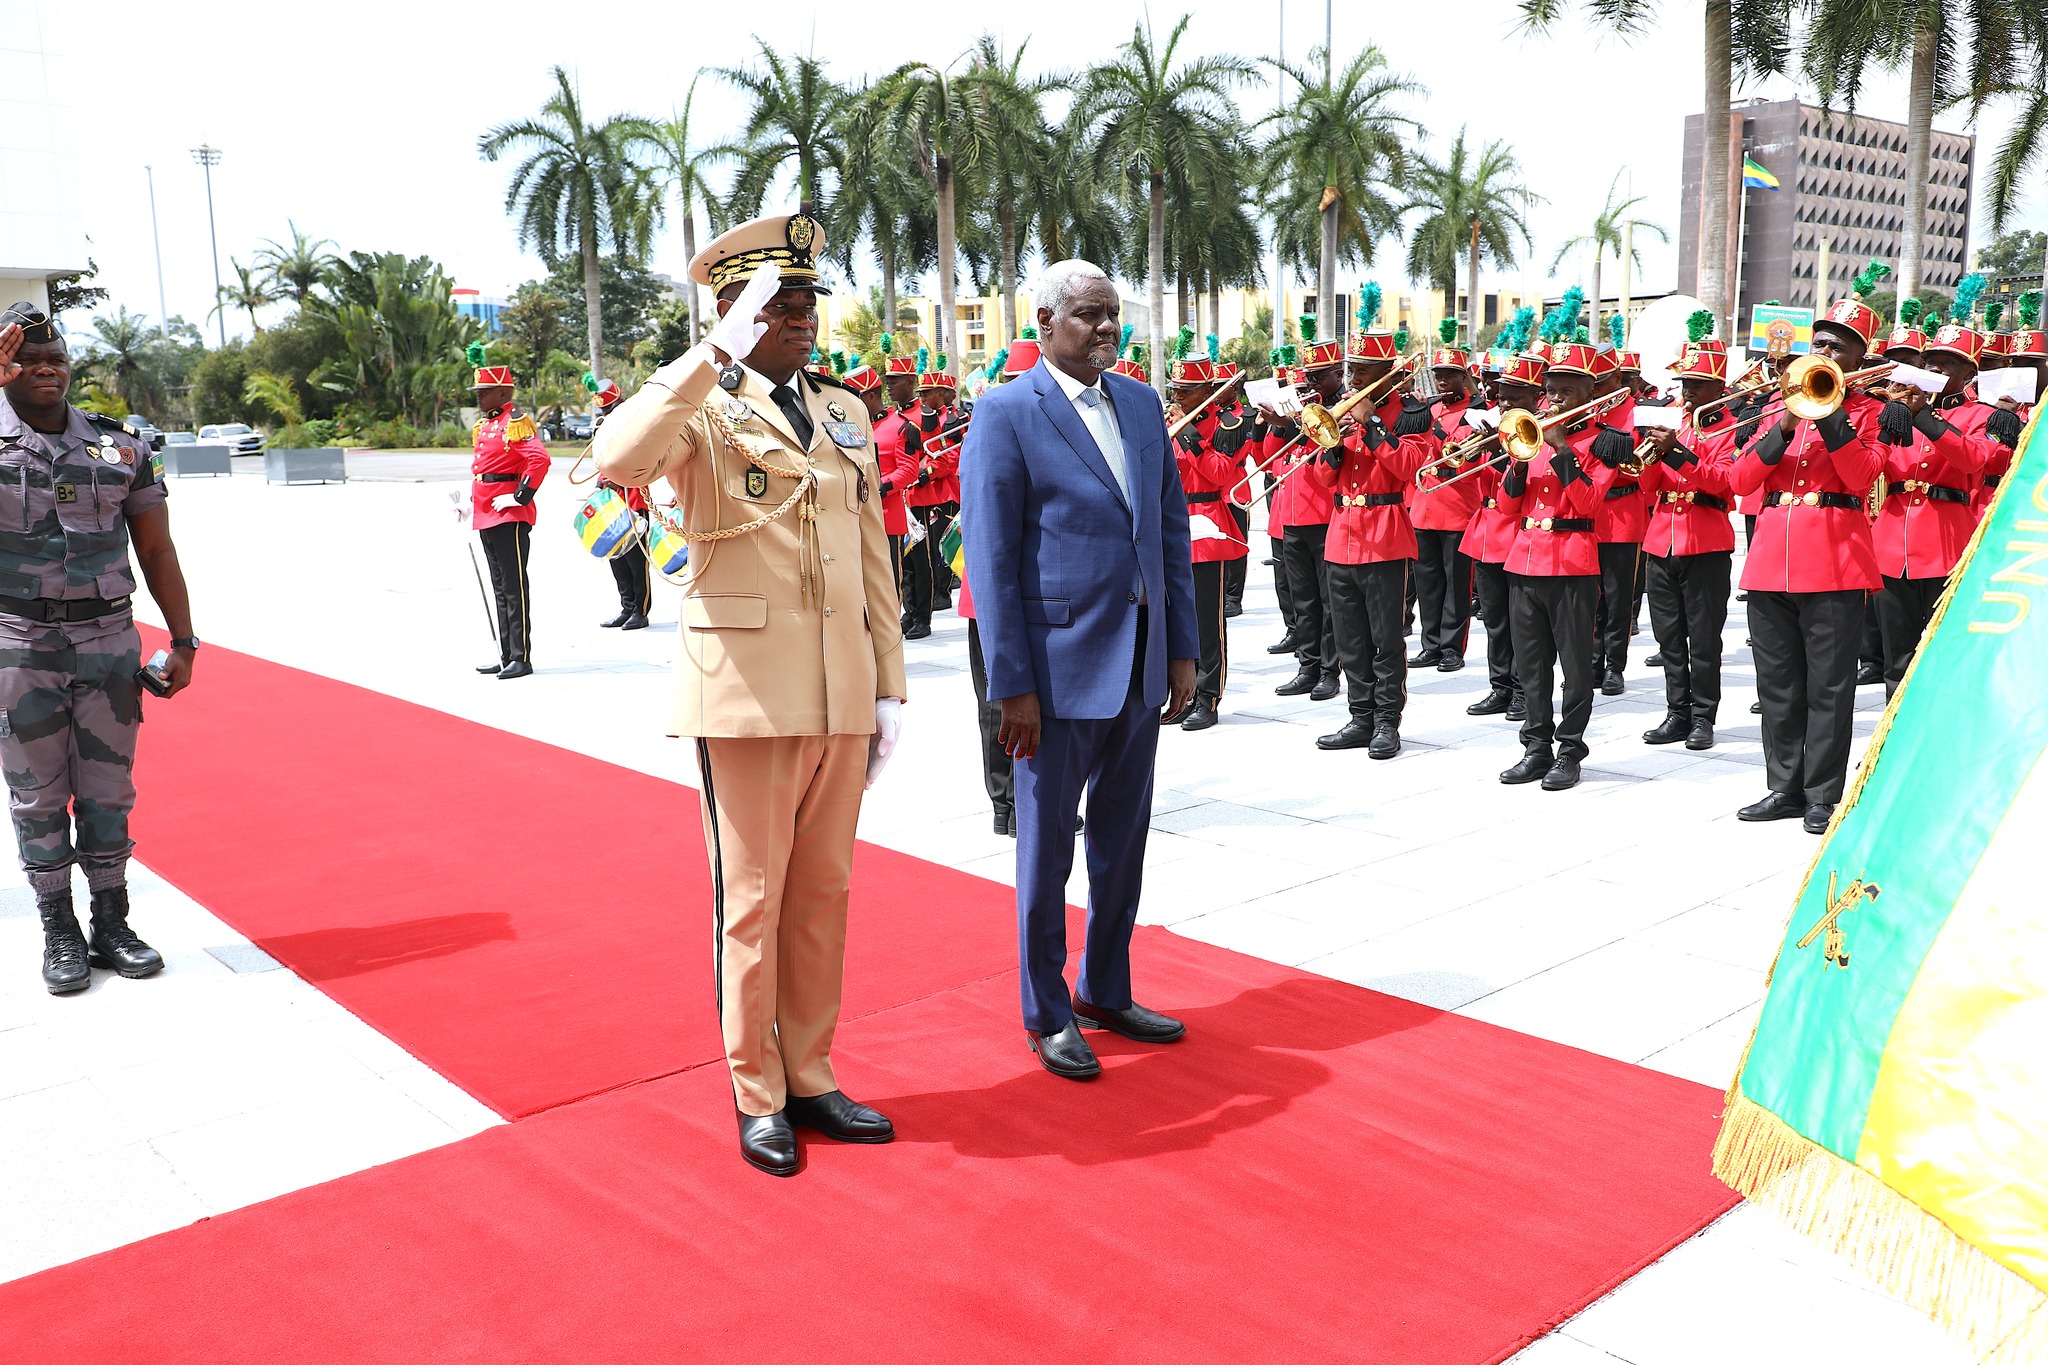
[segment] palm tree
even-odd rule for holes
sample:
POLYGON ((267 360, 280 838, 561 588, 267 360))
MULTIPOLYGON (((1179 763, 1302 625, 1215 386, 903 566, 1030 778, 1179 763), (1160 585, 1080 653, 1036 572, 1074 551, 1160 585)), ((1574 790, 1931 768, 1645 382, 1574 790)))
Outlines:
POLYGON ((1146 24, 1138 24, 1116 59, 1086 71, 1067 118, 1071 130, 1092 130, 1092 164, 1099 177, 1117 185, 1128 203, 1138 182, 1144 185, 1147 207, 1147 295, 1150 341, 1148 350, 1155 387, 1164 384, 1163 306, 1164 302, 1165 213, 1170 181, 1176 197, 1183 197, 1204 166, 1226 154, 1234 122, 1230 89, 1255 73, 1253 64, 1233 57, 1208 57, 1175 64, 1177 50, 1192 17, 1184 14, 1161 47, 1146 24))
POLYGON ((1057 76, 1027 78, 1020 73, 1026 43, 1005 58, 999 39, 985 33, 976 43, 963 83, 988 135, 989 153, 983 175, 992 212, 1002 310, 1002 332, 990 340, 989 350, 1001 349, 1017 334, 1016 298, 1023 236, 1043 200, 1042 189, 1051 177, 1052 139, 1044 118, 1042 98, 1063 80, 1057 76))
MULTIPOLYGON (((1761 73, 1771 69, 1766 54, 1785 45, 1784 15, 1792 0, 1704 0, 1704 57, 1703 167, 1727 167, 1731 164, 1730 123, 1736 28, 1741 24, 1745 71, 1761 73)), ((1726 256, 1722 249, 1731 232, 1729 177, 1722 174, 1703 174, 1699 239, 1703 245, 1695 283, 1702 304, 1721 320, 1722 335, 1734 335, 1726 256)), ((1656 0, 1585 0, 1597 20, 1626 41, 1656 28, 1656 0)), ((1568 8, 1571 0, 1518 0, 1523 27, 1542 34, 1552 31, 1568 8)))
POLYGON ((246 402, 269 409, 284 428, 294 428, 304 424, 303 406, 291 379, 270 371, 260 370, 250 374, 245 382, 243 397, 246 402))
POLYGON ((84 358, 81 368, 120 397, 129 413, 158 412, 166 395, 152 365, 151 351, 158 341, 157 331, 143 315, 132 313, 122 304, 114 317, 99 316, 92 319, 94 350, 84 358))
POLYGON ((826 250, 850 282, 855 280, 860 243, 865 239, 879 262, 881 277, 878 318, 898 317, 898 280, 930 267, 937 259, 936 219, 922 183, 890 141, 879 100, 871 89, 861 91, 851 106, 844 142, 846 162, 840 168, 840 192, 832 204, 826 250))
POLYGON ((256 311, 276 301, 276 297, 265 280, 255 271, 231 257, 230 264, 237 283, 219 286, 216 306, 212 311, 215 315, 229 308, 240 308, 248 313, 253 330, 260 333, 262 329, 256 318, 256 311))
POLYGON ((827 175, 837 176, 845 161, 843 127, 850 110, 851 92, 831 79, 818 59, 801 55, 789 63, 757 37, 761 69, 728 68, 713 73, 739 88, 753 103, 742 130, 742 146, 734 149, 740 160, 729 202, 734 220, 757 217, 770 186, 794 162, 798 199, 828 209, 827 175))
MULTIPOLYGON (((1590 297, 1591 309, 1590 332, 1597 341, 1600 330, 1602 264, 1605 256, 1610 250, 1620 259, 1624 242, 1635 231, 1649 232, 1661 242, 1668 242, 1668 234, 1661 226, 1642 219, 1628 216, 1636 206, 1647 201, 1643 195, 1617 200, 1622 173, 1617 172, 1608 194, 1605 206, 1595 221, 1591 232, 1574 237, 1561 244, 1549 267, 1554 276, 1565 257, 1581 247, 1591 247, 1593 254, 1590 297)), ((1640 267, 1640 254, 1630 246, 1632 264, 1640 267)))
POLYGON ((1528 210, 1542 199, 1521 183, 1519 163, 1505 141, 1488 142, 1475 158, 1468 150, 1463 127, 1442 163, 1420 154, 1413 174, 1416 190, 1407 207, 1425 214, 1411 237, 1407 268, 1410 278, 1428 280, 1444 292, 1446 316, 1454 310, 1458 266, 1465 266, 1468 311, 1467 344, 1475 344, 1480 330, 1479 268, 1483 257, 1499 270, 1515 266, 1519 251, 1529 251, 1533 245, 1525 220, 1528 210))
POLYGON ((602 376, 602 334, 599 254, 606 237, 621 256, 645 256, 662 205, 647 169, 634 162, 629 151, 635 142, 653 140, 657 132, 645 120, 620 115, 594 127, 587 119, 577 90, 562 66, 550 69, 556 87, 542 106, 540 117, 497 126, 479 138, 479 153, 492 163, 514 147, 532 149, 513 173, 504 206, 518 218, 521 245, 534 247, 550 266, 570 252, 581 255, 591 371, 602 376))
MULTIPOLYGON (((718 232, 723 216, 719 211, 719 200, 706 179, 706 169, 733 153, 734 149, 724 145, 698 146, 690 124, 699 71, 692 79, 680 112, 673 112, 669 121, 656 125, 650 141, 658 167, 677 196, 682 228, 685 261, 693 261, 697 253, 696 236, 697 207, 701 203, 710 215, 710 228, 718 232)), ((701 333, 699 289, 691 282, 684 285, 692 343, 701 333)))
POLYGON ((1993 232, 2003 233, 2012 220, 2022 197, 2021 186, 2030 170, 2048 159, 2048 10, 2035 6, 2021 8, 2025 40, 2035 56, 2030 66, 2016 67, 2007 84, 1990 92, 2019 100, 2020 107, 2012 128, 1995 153, 1987 188, 1993 232))
POLYGON ((269 240, 254 255, 255 264, 263 268, 265 283, 277 298, 289 296, 302 308, 311 291, 323 282, 338 260, 328 249, 336 245, 328 239, 314 239, 301 232, 288 219, 288 229, 291 239, 289 247, 269 240))
MULTIPOLYGON (((1391 73, 1379 48, 1368 46, 1354 56, 1340 74, 1334 73, 1327 49, 1315 49, 1306 67, 1273 63, 1294 85, 1293 97, 1260 123, 1275 125, 1276 132, 1265 150, 1264 179, 1282 202, 1276 210, 1276 236, 1284 258, 1306 259, 1305 238, 1313 221, 1318 238, 1318 317, 1329 319, 1335 311, 1336 274, 1341 263, 1370 264, 1376 240, 1394 230, 1400 209, 1382 188, 1401 189, 1408 169, 1406 139, 1421 132, 1418 121, 1390 110, 1396 99, 1427 93, 1417 82, 1391 73)), ((1342 321, 1335 321, 1331 335, 1342 335, 1342 321)))

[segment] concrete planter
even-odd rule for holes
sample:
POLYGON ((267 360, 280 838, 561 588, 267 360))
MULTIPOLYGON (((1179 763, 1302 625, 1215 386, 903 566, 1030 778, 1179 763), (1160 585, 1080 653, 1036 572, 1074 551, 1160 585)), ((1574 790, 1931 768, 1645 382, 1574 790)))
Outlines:
POLYGON ((264 474, 266 483, 277 484, 346 482, 345 452, 338 446, 310 449, 267 449, 264 454, 264 474))
POLYGON ((196 475, 223 476, 232 474, 232 447, 226 444, 206 443, 166 445, 162 452, 166 476, 186 477, 196 475))

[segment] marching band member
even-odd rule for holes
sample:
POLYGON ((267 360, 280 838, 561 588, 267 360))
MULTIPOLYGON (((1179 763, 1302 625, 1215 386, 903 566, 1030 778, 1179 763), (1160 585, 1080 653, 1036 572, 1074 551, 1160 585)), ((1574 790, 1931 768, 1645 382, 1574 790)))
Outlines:
POLYGON ((916 518, 925 530, 924 538, 907 552, 909 584, 905 595, 906 639, 927 638, 933 612, 952 608, 952 573, 941 557, 940 543, 959 509, 958 459, 960 446, 956 435, 945 439, 946 430, 955 425, 952 399, 957 392, 957 379, 948 371, 946 355, 933 356, 921 347, 915 358, 916 407, 905 414, 917 429, 920 445, 920 471, 904 491, 908 515, 916 518))
MULTIPOLYGON (((1186 424, 1175 439, 1178 467, 1189 510, 1199 648, 1195 697, 1183 715, 1164 717, 1162 723, 1179 723, 1184 730, 1199 731, 1215 726, 1227 674, 1226 576, 1229 565, 1249 555, 1226 494, 1243 479, 1245 451, 1251 435, 1251 424, 1233 402, 1218 402, 1186 424)), ((1179 424, 1221 389, 1214 357, 1188 357, 1193 329, 1184 327, 1168 372, 1174 400, 1167 413, 1169 425, 1179 424)))
MULTIPOLYGON (((1326 701, 1337 695, 1339 668, 1328 604, 1328 578, 1325 551, 1333 508, 1327 486, 1294 471, 1315 461, 1322 451, 1300 435, 1295 422, 1270 413, 1261 467, 1282 485, 1272 493, 1285 527, 1284 556, 1295 623, 1295 653, 1300 666, 1295 677, 1275 688, 1278 696, 1308 695, 1312 701, 1326 701)), ((1300 318, 1303 339, 1302 370, 1316 402, 1332 407, 1341 400, 1344 384, 1343 340, 1316 341, 1313 314, 1300 318)))
MULTIPOLYGON (((1433 666, 1446 673, 1462 670, 1469 633, 1474 563, 1461 546, 1484 497, 1477 477, 1440 489, 1441 477, 1425 476, 1411 506, 1417 546, 1415 580, 1420 626, 1418 653, 1407 661, 1411 667, 1433 666)), ((1466 422, 1472 403, 1469 356, 1455 344, 1457 320, 1445 319, 1439 332, 1443 345, 1430 352, 1429 365, 1440 397, 1431 432, 1441 448, 1447 449, 1480 433, 1466 422)))
MULTIPOLYGON (((1602 695, 1621 695, 1625 690, 1624 675, 1633 620, 1641 545, 1648 524, 1648 505, 1638 480, 1620 477, 1608 488, 1594 514, 1600 577, 1592 667, 1602 695)), ((1594 351, 1594 398, 1618 393, 1627 394, 1615 408, 1600 415, 1600 423, 1622 434, 1632 450, 1636 443, 1633 417, 1635 405, 1634 387, 1619 367, 1617 351, 1604 348, 1594 351)))
MULTIPOLYGON (((1472 715, 1504 714, 1507 720, 1520 721, 1526 717, 1526 700, 1515 671, 1515 653, 1511 622, 1509 580, 1505 565, 1520 530, 1519 516, 1501 507, 1501 470, 1494 464, 1467 478, 1480 502, 1459 549, 1474 563, 1479 613, 1487 632, 1488 693, 1465 709, 1472 715)), ((1538 356, 1503 354, 1494 387, 1498 398, 1494 416, 1507 409, 1537 410, 1543 399, 1542 383, 1545 364, 1538 356)), ((1474 458, 1489 459, 1483 452, 1474 458)))
MULTIPOLYGON (((1285 525, 1281 495, 1266 496, 1266 531, 1271 552, 1269 562, 1274 570, 1273 576, 1276 602, 1285 629, 1281 641, 1267 647, 1268 654, 1287 654, 1296 651, 1294 610, 1288 584, 1285 554, 1285 525)), ((1269 354, 1275 379, 1284 386, 1297 386, 1293 368, 1298 358, 1295 346, 1272 348, 1269 354)), ((1255 464, 1268 449, 1278 450, 1277 444, 1269 447, 1268 439, 1273 427, 1265 412, 1255 412, 1251 446, 1255 464)), ((1260 480, 1264 490, 1271 491, 1276 477, 1261 467, 1260 480)))

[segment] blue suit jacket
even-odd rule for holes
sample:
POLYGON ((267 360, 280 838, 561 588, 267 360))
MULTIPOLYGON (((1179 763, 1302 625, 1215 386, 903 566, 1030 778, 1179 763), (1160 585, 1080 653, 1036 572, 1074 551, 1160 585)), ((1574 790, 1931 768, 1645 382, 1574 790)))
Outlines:
POLYGON ((1079 720, 1112 718, 1123 711, 1131 688, 1138 609, 1134 589, 1142 573, 1151 621, 1142 673, 1144 704, 1159 707, 1168 698, 1167 659, 1195 659, 1199 653, 1187 508, 1175 461, 1169 455, 1163 408, 1152 388, 1116 374, 1102 376, 1121 431, 1135 508, 1127 505, 1096 443, 1043 361, 1030 372, 985 394, 976 404, 960 462, 962 535, 991 700, 1035 692, 1047 717, 1079 720))

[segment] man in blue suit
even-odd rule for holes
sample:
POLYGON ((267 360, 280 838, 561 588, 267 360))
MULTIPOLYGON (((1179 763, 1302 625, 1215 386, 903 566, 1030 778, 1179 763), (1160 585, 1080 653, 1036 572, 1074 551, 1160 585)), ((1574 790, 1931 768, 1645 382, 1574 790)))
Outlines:
POLYGON ((961 461, 963 537, 992 697, 1002 701, 1000 741, 1016 762, 1017 892, 1024 1023, 1030 1045, 1048 1071, 1073 1079, 1093 1078, 1101 1069, 1079 1026, 1105 1028, 1144 1042, 1172 1042, 1185 1035, 1182 1023, 1133 1003, 1128 950, 1140 899, 1161 708, 1175 714, 1192 700, 1199 649, 1187 509, 1158 396, 1146 385, 1110 373, 1120 342, 1119 295, 1102 270, 1072 259, 1047 270, 1036 302, 1042 362, 978 402, 961 461), (1086 791, 1085 840, 1090 890, 1086 940, 1074 995, 1066 987, 1065 885, 1073 863, 1075 814, 1086 791))

